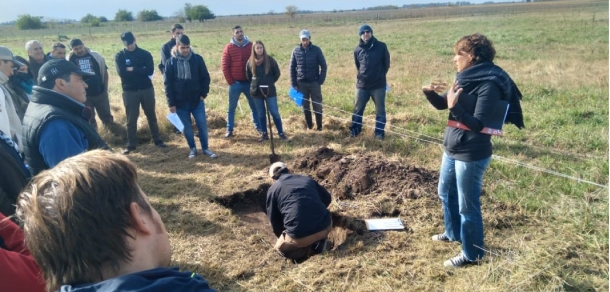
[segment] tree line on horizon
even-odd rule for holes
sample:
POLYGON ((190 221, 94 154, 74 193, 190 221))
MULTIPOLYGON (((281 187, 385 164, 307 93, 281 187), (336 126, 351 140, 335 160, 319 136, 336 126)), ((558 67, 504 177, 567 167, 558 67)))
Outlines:
MULTIPOLYGON (((176 12, 174 16, 169 18, 177 18, 178 22, 187 22, 197 21, 202 22, 209 19, 213 19, 217 16, 205 5, 193 5, 189 3, 186 3, 183 9, 176 12)), ((139 11, 135 18, 133 12, 124 9, 120 9, 115 13, 114 22, 127 22, 136 21, 147 22, 163 20, 166 17, 160 16, 156 10, 148 10, 146 9, 139 11)), ((18 16, 15 25, 19 30, 41 29, 46 27, 42 16, 33 16, 28 14, 18 16)), ((99 27, 103 23, 110 22, 105 16, 95 16, 89 13, 79 20, 82 23, 94 27, 99 27)))

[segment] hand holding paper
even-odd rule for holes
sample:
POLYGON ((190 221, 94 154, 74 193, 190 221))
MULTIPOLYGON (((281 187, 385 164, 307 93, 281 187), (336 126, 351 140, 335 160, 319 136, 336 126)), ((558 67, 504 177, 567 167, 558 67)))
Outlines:
MULTIPOLYGON (((167 115, 167 119, 181 132, 183 132, 184 128, 184 126, 177 113, 173 112, 167 115)), ((174 110, 175 112, 175 108, 174 106, 174 110)))

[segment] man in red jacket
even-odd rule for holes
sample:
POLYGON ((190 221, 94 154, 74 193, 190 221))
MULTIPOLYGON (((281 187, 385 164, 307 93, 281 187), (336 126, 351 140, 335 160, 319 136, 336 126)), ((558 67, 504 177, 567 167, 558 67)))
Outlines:
POLYGON ((227 131, 224 138, 229 138, 233 136, 235 113, 237 107, 240 94, 243 93, 246 97, 252 113, 252 120, 257 131, 261 131, 260 126, 257 120, 257 111, 253 100, 250 94, 250 83, 247 79, 246 74, 246 65, 251 55, 252 49, 252 44, 244 34, 243 29, 239 25, 232 28, 232 38, 229 43, 224 48, 222 58, 222 68, 225 79, 229 86, 229 101, 227 123, 227 131))
POLYGON ((39 268, 24 243, 24 236, 23 232, 20 228, 1 213, 0 214, 0 291, 7 292, 25 291, 40 292, 45 291, 45 285, 39 268))

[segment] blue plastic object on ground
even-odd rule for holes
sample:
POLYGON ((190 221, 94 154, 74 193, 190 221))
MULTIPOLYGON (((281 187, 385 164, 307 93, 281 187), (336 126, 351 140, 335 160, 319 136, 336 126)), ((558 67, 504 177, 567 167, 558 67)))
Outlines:
POLYGON ((295 89, 294 87, 290 87, 288 94, 289 94, 290 98, 294 101, 297 106, 302 106, 303 98, 303 94, 295 89))

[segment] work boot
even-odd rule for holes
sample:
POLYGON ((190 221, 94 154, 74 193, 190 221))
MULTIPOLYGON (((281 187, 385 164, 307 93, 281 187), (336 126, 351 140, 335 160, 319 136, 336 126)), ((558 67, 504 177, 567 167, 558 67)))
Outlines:
POLYGON ((305 119, 307 126, 308 129, 312 129, 313 127, 313 125, 311 111, 305 109, 303 110, 305 117, 305 119))
POLYGON ((322 131, 323 124, 322 123, 322 114, 320 113, 315 113, 315 116, 317 128, 316 130, 318 131, 322 131))

